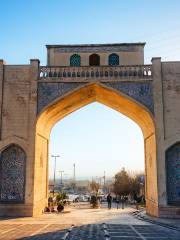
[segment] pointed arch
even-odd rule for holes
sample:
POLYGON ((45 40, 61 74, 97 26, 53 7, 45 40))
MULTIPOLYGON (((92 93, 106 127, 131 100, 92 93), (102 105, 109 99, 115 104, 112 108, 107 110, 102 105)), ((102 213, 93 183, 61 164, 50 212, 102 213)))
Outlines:
MULTIPOLYGON (((57 99, 52 103, 47 106, 40 114, 37 120, 36 129, 35 163, 38 167, 40 165, 43 153, 44 155, 43 159, 48 159, 48 145, 50 133, 52 128, 58 121, 62 119, 69 114, 77 110, 86 105, 96 101, 105 105, 121 113, 130 118, 139 125, 142 131, 144 137, 145 153, 146 187, 146 192, 147 212, 153 215, 158 216, 158 203, 157 177, 156 156, 156 147, 155 126, 153 117, 149 110, 144 106, 128 96, 115 90, 110 87, 105 86, 98 83, 91 83, 78 88, 67 94, 57 99), (152 188, 152 183, 154 187, 152 188)), ((41 184, 42 185, 46 184, 47 180, 47 169, 43 168, 39 172, 39 168, 35 168, 34 201, 37 202, 41 199, 46 198, 46 191, 42 192, 40 196, 37 190, 40 183, 38 179, 42 179, 41 184)), ((42 188, 46 189, 47 185, 42 188)))
POLYGON ((23 203, 25 198, 25 186, 26 154, 25 152, 19 145, 15 144, 11 144, 9 145, 3 149, 0 155, 0 202, 7 203, 23 203))

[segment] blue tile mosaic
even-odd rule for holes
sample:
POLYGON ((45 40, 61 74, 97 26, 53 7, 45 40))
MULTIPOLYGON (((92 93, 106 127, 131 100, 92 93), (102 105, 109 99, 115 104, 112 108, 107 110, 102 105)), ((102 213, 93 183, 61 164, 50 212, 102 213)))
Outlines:
POLYGON ((47 82, 49 83, 44 83, 40 82, 42 83, 38 83, 38 100, 37 113, 38 113, 45 107, 57 98, 62 96, 67 93, 81 86, 85 85, 85 83, 65 83, 57 82, 59 83, 55 83, 47 82))
POLYGON ((23 149, 18 146, 14 144, 12 144, 9 146, 1 152, 0 161, 0 202, 11 203, 15 202, 16 203, 20 202, 20 203, 24 201, 25 189, 25 175, 26 155, 23 149))
MULTIPOLYGON (((128 95, 148 108, 152 113, 154 112, 153 101, 152 87, 151 83, 139 82, 134 83, 130 82, 104 82, 103 84, 109 87, 116 89, 116 90, 128 95)), ((69 82, 65 83, 60 82, 56 83, 51 83, 49 82, 43 83, 42 82, 38 84, 38 113, 45 107, 57 98, 81 86, 83 86, 87 83, 67 83, 69 82)))
POLYGON ((105 85, 123 93, 129 96, 139 102, 145 106, 153 113, 154 113, 153 94, 152 86, 151 82, 135 82, 137 83, 131 82, 108 82, 103 84, 105 84, 105 85))
POLYGON ((167 196, 168 204, 176 205, 180 206, 180 141, 169 148, 166 152, 166 172, 167 190, 167 196))

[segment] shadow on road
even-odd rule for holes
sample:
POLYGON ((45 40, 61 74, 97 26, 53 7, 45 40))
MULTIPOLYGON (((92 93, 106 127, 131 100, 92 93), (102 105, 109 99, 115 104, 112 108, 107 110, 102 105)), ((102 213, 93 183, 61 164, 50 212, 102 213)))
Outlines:
MULTIPOLYGON (((85 225, 79 226, 71 228, 57 229, 51 232, 48 227, 43 230, 47 232, 37 234, 32 236, 16 238, 16 239, 21 240, 42 240, 53 239, 57 240, 61 239, 68 240, 101 240, 105 239, 118 240, 128 239, 129 240, 138 240, 142 239, 147 240, 180 240, 180 235, 178 232, 157 226, 153 225, 137 225, 115 224, 87 224, 85 225)), ((51 229, 52 230, 54 226, 50 225, 51 229)))

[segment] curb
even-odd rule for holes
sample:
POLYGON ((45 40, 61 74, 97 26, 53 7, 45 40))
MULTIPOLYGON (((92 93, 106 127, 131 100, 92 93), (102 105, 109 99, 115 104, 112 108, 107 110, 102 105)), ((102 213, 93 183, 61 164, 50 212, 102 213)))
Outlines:
POLYGON ((177 227, 173 225, 167 223, 163 223, 155 220, 149 219, 148 217, 144 216, 142 216, 141 212, 143 211, 138 211, 138 210, 134 212, 133 211, 132 215, 140 220, 144 221, 157 225, 168 228, 174 230, 179 231, 180 233, 180 227, 177 227))

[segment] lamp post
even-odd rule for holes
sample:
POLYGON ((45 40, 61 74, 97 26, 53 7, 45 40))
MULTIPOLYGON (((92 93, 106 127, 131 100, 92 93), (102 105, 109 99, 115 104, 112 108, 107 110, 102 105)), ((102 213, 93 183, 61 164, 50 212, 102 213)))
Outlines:
POLYGON ((55 159, 54 162, 55 160, 54 165, 54 179, 53 183, 54 181, 53 194, 53 198, 54 196, 55 185, 56 171, 56 160, 59 156, 60 158, 60 155, 51 155, 51 157, 55 159))
POLYGON ((76 185, 76 166, 74 162, 73 167, 73 187, 75 193, 76 185))
POLYGON ((61 177, 60 179, 61 181, 60 182, 61 186, 63 183, 62 178, 63 180, 62 174, 63 176, 64 171, 59 171, 61 177))

